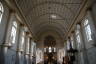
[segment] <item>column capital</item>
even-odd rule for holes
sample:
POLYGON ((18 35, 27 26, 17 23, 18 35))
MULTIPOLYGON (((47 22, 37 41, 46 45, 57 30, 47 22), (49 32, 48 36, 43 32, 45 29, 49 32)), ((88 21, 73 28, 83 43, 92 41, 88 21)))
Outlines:
POLYGON ((18 47, 16 51, 19 52, 23 52, 25 51, 19 48, 18 47))
POLYGON ((87 9, 87 11, 92 11, 92 7, 96 4, 96 0, 90 0, 91 4, 90 5, 87 9))
POLYGON ((68 39, 70 39, 70 36, 68 36, 68 39))
POLYGON ((77 25, 81 25, 81 22, 78 22, 77 25))
POLYGON ((21 23, 20 24, 21 27, 25 27, 25 25, 21 23))
POLYGON ((92 11, 92 7, 91 5, 89 8, 88 7, 86 11, 92 11))
POLYGON ((32 36, 30 32, 26 32, 26 35, 32 39, 32 36))
POLYGON ((28 27, 26 25, 24 28, 25 32, 29 32, 28 27))
POLYGON ((75 30, 71 31, 71 34, 74 34, 75 31, 73 31, 75 30))
POLYGON ((25 53, 25 55, 30 55, 30 53, 25 53))
POLYGON ((10 9, 9 8, 10 15, 15 15, 16 12, 14 10, 10 9))
POLYGON ((11 44, 9 42, 7 42, 1 45, 0 46, 9 47, 7 48, 11 47, 11 44))

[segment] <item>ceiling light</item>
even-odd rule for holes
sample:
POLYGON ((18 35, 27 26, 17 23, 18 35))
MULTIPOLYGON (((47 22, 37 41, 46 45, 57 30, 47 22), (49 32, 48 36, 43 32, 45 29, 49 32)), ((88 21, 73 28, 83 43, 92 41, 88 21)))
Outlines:
POLYGON ((51 15, 51 18, 56 19, 57 16, 55 15, 51 15))

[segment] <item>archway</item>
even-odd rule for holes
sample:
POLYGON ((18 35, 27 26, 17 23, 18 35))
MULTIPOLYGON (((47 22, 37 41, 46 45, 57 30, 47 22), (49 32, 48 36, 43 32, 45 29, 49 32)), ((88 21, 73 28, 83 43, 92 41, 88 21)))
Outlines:
POLYGON ((49 64, 57 62, 57 58, 56 45, 56 41, 54 37, 50 35, 49 35, 45 37, 44 42, 44 57, 45 61, 44 59, 44 64, 48 64, 51 63, 49 64))

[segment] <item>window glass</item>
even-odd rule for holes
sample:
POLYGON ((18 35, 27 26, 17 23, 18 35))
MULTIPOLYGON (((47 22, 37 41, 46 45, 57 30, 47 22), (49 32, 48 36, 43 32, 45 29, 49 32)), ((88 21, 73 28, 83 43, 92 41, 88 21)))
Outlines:
POLYGON ((24 44, 24 40, 25 36, 24 35, 24 30, 22 33, 21 44, 22 46, 24 44))
POLYGON ((77 35, 77 40, 79 44, 80 42, 80 37, 81 36, 77 35))
POLYGON ((77 44, 77 48, 80 49, 81 41, 80 37, 80 33, 78 29, 76 32, 76 38, 77 44))
POLYGON ((76 37, 77 47, 79 50, 81 45, 81 41, 80 30, 80 26, 81 25, 77 24, 77 28, 75 34, 76 32, 76 37))
POLYGON ((56 52, 56 48, 54 48, 54 52, 56 52))
POLYGON ((2 16, 4 11, 2 3, 0 1, 0 24, 1 22, 2 16))
POLYGON ((77 30, 76 33, 76 39, 79 44, 80 42, 80 37, 79 30, 77 30))
POLYGON ((30 38, 28 36, 27 47, 27 52, 29 52, 30 42, 30 38))
POLYGON ((68 39, 67 41, 67 48, 69 51, 70 48, 70 44, 68 39))
POLYGON ((16 35, 17 24, 15 20, 12 25, 11 34, 10 39, 12 44, 14 44, 15 43, 16 35))
POLYGON ((49 52, 52 52, 52 48, 50 46, 49 48, 49 52))
POLYGON ((71 41, 72 48, 74 48, 74 41, 73 36, 72 34, 71 41))
POLYGON ((86 19, 84 23, 86 36, 88 41, 92 40, 91 33, 92 35, 91 30, 88 19, 86 19))
POLYGON ((46 52, 46 48, 44 48, 44 52, 46 52))
POLYGON ((79 30, 77 28, 76 35, 80 34, 79 33, 79 30))

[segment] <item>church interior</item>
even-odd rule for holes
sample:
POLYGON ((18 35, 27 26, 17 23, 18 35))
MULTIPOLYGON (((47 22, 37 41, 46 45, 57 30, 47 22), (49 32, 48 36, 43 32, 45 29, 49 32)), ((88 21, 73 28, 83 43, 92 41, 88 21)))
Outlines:
POLYGON ((96 0, 0 0, 0 64, 96 64, 96 0))

